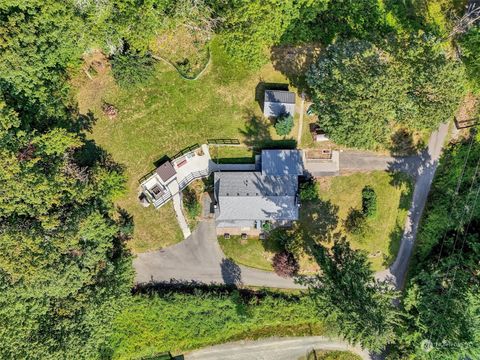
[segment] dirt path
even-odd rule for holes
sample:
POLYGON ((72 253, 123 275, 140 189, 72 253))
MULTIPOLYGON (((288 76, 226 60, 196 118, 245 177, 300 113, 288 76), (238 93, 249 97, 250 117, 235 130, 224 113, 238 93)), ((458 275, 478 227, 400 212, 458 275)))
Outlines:
POLYGON ((305 101, 302 95, 302 99, 300 111, 299 125, 297 137, 297 148, 301 148, 301 140, 303 132, 303 127, 304 111, 304 107, 305 101))

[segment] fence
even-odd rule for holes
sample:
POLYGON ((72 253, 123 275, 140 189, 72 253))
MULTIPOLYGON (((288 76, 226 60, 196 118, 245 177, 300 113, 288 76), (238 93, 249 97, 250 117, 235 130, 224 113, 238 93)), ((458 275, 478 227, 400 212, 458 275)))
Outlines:
POLYGON ((153 203, 154 207, 157 208, 161 206, 171 199, 172 198, 172 194, 167 189, 167 193, 163 195, 163 196, 159 198, 154 200, 153 203))
POLYGON ((173 161, 199 148, 200 148, 200 146, 197 142, 196 144, 190 146, 180 151, 171 158, 171 161, 173 161))
POLYGON ((480 118, 476 118, 465 120, 459 121, 455 116, 454 121, 455 125, 457 129, 463 129, 472 127, 478 125, 480 122, 480 118))
POLYGON ((227 146, 239 146, 241 145, 239 140, 237 139, 207 139, 207 143, 208 145, 227 146))

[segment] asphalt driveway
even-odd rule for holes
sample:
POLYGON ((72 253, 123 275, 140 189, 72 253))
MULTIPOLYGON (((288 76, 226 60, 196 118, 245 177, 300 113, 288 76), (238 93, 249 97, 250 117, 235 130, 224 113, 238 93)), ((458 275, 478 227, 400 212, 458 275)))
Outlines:
POLYGON ((283 288, 303 288, 291 279, 282 278, 272 272, 264 271, 238 265, 225 257, 216 239, 215 225, 213 220, 203 220, 187 239, 173 246, 157 251, 138 254, 133 262, 136 273, 136 283, 157 282, 168 282, 172 280, 181 281, 195 281, 205 283, 231 284, 283 288))

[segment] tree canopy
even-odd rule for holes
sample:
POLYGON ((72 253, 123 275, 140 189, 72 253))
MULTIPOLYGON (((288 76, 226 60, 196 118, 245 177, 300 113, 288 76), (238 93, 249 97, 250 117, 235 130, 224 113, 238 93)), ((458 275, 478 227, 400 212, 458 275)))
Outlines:
POLYGON ((348 341, 352 343, 358 343, 372 351, 381 351, 386 345, 394 342, 396 325, 400 322, 398 318, 398 314, 392 302, 396 295, 388 283, 374 280, 373 272, 370 267, 366 254, 358 250, 351 249, 350 244, 343 238, 338 238, 334 243, 330 251, 322 247, 317 247, 314 255, 321 268, 321 272, 314 277, 302 279, 304 284, 308 285, 309 291, 316 304, 320 315, 348 341))
POLYGON ((399 333, 397 344, 393 348, 393 358, 404 358, 408 354, 424 355, 427 348, 430 358, 478 358, 480 354, 480 301, 480 286, 478 279, 480 252, 480 238, 478 233, 480 216, 478 166, 480 159, 480 146, 476 138, 460 143, 451 145, 444 153, 434 182, 418 237, 418 242, 409 281, 403 301, 405 326, 399 333))
POLYGON ((443 52, 436 50, 434 42, 422 36, 403 40, 396 40, 379 45, 363 40, 348 40, 331 45, 306 76, 311 89, 314 103, 313 109, 318 115, 320 125, 335 142, 348 146, 371 149, 390 147, 392 133, 399 128, 406 128, 412 130, 433 129, 440 123, 448 120, 455 110, 464 91, 464 80, 463 69, 459 64, 447 60, 443 52))

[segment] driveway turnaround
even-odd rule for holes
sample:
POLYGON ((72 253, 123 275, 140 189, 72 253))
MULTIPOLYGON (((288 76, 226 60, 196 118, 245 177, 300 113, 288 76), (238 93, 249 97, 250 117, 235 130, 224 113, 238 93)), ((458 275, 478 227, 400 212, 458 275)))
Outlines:
POLYGON ((303 288, 289 278, 283 278, 272 272, 264 271, 238 265, 225 257, 216 239, 215 225, 213 220, 203 220, 187 239, 173 246, 157 251, 138 254, 133 262, 136 273, 136 283, 157 282, 168 282, 172 280, 189 282, 194 281, 205 283, 231 284, 281 288, 303 288))
POLYGON ((189 353, 184 355, 185 360, 209 360, 213 359, 232 360, 296 360, 301 357, 307 355, 311 349, 332 351, 336 350, 345 351, 350 351, 357 354, 363 359, 370 359, 368 352, 357 347, 353 347, 343 341, 317 336, 312 337, 282 338, 271 338, 254 341, 242 341, 213 346, 189 353))

